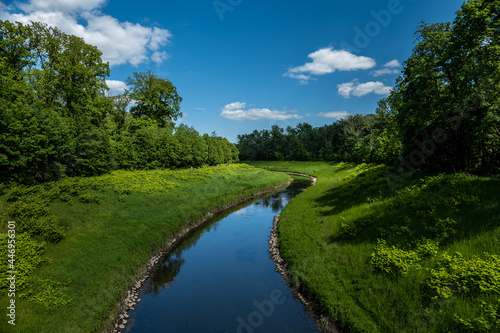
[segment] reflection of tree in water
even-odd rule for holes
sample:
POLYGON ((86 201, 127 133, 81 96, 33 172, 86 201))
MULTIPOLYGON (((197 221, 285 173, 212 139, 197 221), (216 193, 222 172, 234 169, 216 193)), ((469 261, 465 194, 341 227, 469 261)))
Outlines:
POLYGON ((291 185, 281 192, 275 193, 262 199, 260 203, 265 207, 270 207, 274 213, 279 213, 284 207, 288 202, 291 199, 302 192, 304 189, 310 185, 310 181, 298 180, 300 181, 294 181, 291 185))
POLYGON ((176 254, 172 254, 168 260, 162 262, 155 270, 151 277, 147 279, 143 287, 143 291, 147 294, 152 293, 155 295, 158 295, 162 289, 173 284, 175 278, 180 271, 183 264, 186 261, 176 254))
POLYGON ((244 203, 215 216, 212 220, 202 226, 191 231, 171 252, 161 259, 161 263, 157 267, 152 273, 150 278, 145 281, 142 290, 145 294, 154 293, 155 295, 159 294, 162 289, 175 283, 175 279, 185 261, 182 257, 182 253, 195 245, 202 235, 206 232, 217 229, 221 220, 231 214, 253 203, 259 205, 266 207, 271 207, 272 211, 276 213, 280 212, 289 200, 303 191, 303 189, 309 186, 310 181, 295 181, 287 188, 277 193, 265 197, 261 199, 257 198, 249 202, 244 203))

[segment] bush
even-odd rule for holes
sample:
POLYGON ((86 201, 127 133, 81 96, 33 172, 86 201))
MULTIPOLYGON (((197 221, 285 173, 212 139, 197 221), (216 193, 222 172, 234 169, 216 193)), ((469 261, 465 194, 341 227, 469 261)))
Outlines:
POLYGON ((54 243, 60 241, 64 236, 64 230, 58 224, 57 216, 49 215, 49 209, 46 203, 35 197, 27 197, 22 201, 18 201, 11 205, 9 212, 10 217, 18 223, 18 231, 26 233, 32 236, 40 235, 46 240, 54 243))
POLYGON ((371 264, 374 269, 379 272, 391 275, 396 274, 406 274, 410 269, 414 268, 418 269, 420 267, 417 263, 421 260, 415 251, 407 251, 399 249, 394 246, 388 246, 385 240, 379 239, 374 253, 371 254, 371 264))
POLYGON ((455 295, 472 296, 476 296, 484 294, 500 294, 500 256, 485 254, 486 259, 475 258, 471 260, 465 260, 459 252, 452 256, 444 253, 441 257, 436 268, 431 270, 430 275, 426 282, 427 292, 433 301, 442 298, 449 298, 455 295))
MULTIPOLYGON (((15 246, 16 251, 15 256, 14 267, 17 272, 16 277, 16 290, 24 290, 28 285, 28 278, 31 272, 47 260, 41 257, 45 250, 45 244, 33 240, 26 234, 20 233, 16 233, 15 246)), ((3 259, 0 263, 0 290, 8 289, 9 285, 9 281, 7 279, 9 276, 8 271, 13 269, 9 268, 8 255, 8 240, 10 239, 7 234, 0 234, 0 254, 3 259)))

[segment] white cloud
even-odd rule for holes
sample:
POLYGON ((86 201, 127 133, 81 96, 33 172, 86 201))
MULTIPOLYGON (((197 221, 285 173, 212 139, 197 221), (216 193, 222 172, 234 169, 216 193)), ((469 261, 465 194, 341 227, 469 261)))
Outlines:
POLYGON ((44 23, 58 28, 65 33, 82 37, 87 43, 97 46, 103 53, 102 60, 107 61, 112 65, 117 65, 129 63, 135 66, 152 61, 156 63, 161 63, 169 56, 160 49, 169 43, 172 35, 168 30, 155 27, 152 28, 128 22, 120 22, 115 18, 101 13, 98 8, 105 4, 105 0, 90 0, 86 1, 74 0, 32 0, 28 3, 18 5, 18 12, 14 13, 12 7, 0 7, 0 19, 20 22, 28 25, 31 21, 44 23))
POLYGON ((320 113, 316 115, 318 116, 326 118, 332 118, 341 119, 345 118, 349 116, 349 113, 345 111, 332 111, 330 112, 320 113))
POLYGON ((401 65, 397 59, 393 59, 395 60, 390 61, 384 65, 384 67, 395 68, 399 68, 401 65))
POLYGON ((376 77, 384 75, 389 75, 396 74, 400 73, 400 69, 401 65, 397 59, 390 61, 383 66, 383 68, 373 72, 373 76, 376 77))
POLYGON ((19 4, 19 6, 23 11, 28 12, 42 11, 49 12, 74 12, 84 10, 90 10, 98 8, 106 2, 106 0, 87 0, 83 1, 79 0, 56 0, 58 1, 50 0, 31 0, 31 2, 24 4, 19 4))
POLYGON ((231 111, 244 108, 246 107, 246 103, 240 102, 234 102, 229 104, 228 104, 222 109, 225 111, 231 111))
POLYGON ((112 95, 122 94, 127 88, 127 84, 125 82, 117 80, 106 80, 106 83, 109 89, 109 93, 112 95))
POLYGON ((312 59, 312 61, 301 66, 291 68, 283 75, 285 76, 298 79, 303 83, 307 83, 311 75, 323 75, 335 72, 336 70, 343 71, 354 71, 364 69, 370 69, 376 66, 376 61, 372 58, 354 55, 346 50, 335 50, 331 47, 323 48, 308 55, 308 58, 312 59))
POLYGON ((274 120, 285 120, 293 118, 300 119, 303 117, 294 113, 297 111, 287 111, 271 110, 267 108, 255 108, 244 110, 246 103, 237 102, 226 105, 222 110, 220 117, 225 118, 230 120, 243 121, 249 121, 265 119, 274 120))
POLYGON ((361 97, 371 93, 374 93, 378 95, 388 95, 394 88, 387 86, 383 83, 379 81, 373 82, 359 83, 355 80, 347 83, 340 84, 337 86, 339 95, 349 99, 351 95, 358 97, 361 97))

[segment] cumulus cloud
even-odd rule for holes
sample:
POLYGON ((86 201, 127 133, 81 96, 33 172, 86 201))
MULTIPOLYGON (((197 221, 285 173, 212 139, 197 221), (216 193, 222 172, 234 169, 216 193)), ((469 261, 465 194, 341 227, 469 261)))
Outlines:
POLYGON ((328 118, 343 119, 349 116, 349 113, 345 111, 332 111, 330 112, 320 113, 316 115, 321 117, 328 118))
POLYGON ((107 0, 87 0, 83 1, 79 0, 56 0, 58 1, 50 0, 32 0, 26 4, 19 4, 19 8, 26 12, 44 11, 47 12, 74 12, 84 10, 90 10, 95 9, 103 5, 107 0))
POLYGON ((377 70, 373 72, 373 76, 376 77, 384 75, 389 75, 396 74, 400 73, 400 69, 401 65, 398 60, 395 59, 385 64, 382 69, 377 70))
POLYGON ((127 88, 127 84, 125 82, 117 80, 106 80, 106 83, 109 89, 109 93, 112 95, 122 94, 127 88))
POLYGON ((111 16, 103 14, 99 9, 105 4, 105 0, 31 0, 25 4, 18 4, 16 8, 4 6, 0 8, 0 19, 20 22, 27 25, 32 21, 42 22, 59 29, 65 33, 82 37, 87 43, 97 46, 103 53, 102 60, 107 61, 112 65, 117 65, 129 63, 135 66, 152 61, 159 64, 168 58, 166 52, 159 50, 170 42, 172 35, 168 30, 156 27, 151 28, 136 23, 122 22, 111 16))
POLYGON ((360 83, 356 80, 346 83, 340 84, 337 86, 339 95, 349 99, 352 95, 357 97, 361 97, 371 93, 374 93, 378 95, 388 95, 394 88, 387 86, 383 83, 379 81, 373 82, 360 83))
POLYGON ((323 48, 308 55, 308 58, 312 59, 312 61, 301 66, 291 68, 283 75, 285 76, 301 80, 303 84, 307 83, 311 77, 311 75, 323 75, 335 72, 336 70, 341 71, 353 71, 365 69, 370 69, 376 66, 376 61, 372 58, 354 55, 346 50, 335 50, 331 47, 323 48))
POLYGON ((267 108, 253 108, 245 110, 246 106, 246 103, 239 102, 235 102, 226 105, 222 110, 220 117, 225 118, 230 120, 243 121, 249 121, 265 119, 274 120, 285 120, 293 118, 300 119, 303 117, 294 113, 297 111, 287 111, 271 110, 267 108))

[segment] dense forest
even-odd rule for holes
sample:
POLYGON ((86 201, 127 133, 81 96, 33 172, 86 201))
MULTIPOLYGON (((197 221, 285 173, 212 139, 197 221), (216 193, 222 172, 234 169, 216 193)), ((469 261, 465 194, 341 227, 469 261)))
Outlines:
POLYGON ((498 1, 471 1, 464 4, 453 22, 429 24, 421 23, 415 32, 416 44, 411 56, 404 62, 402 73, 390 95, 379 102, 375 113, 366 115, 351 115, 332 124, 315 128, 306 123, 284 129, 277 126, 264 130, 238 136, 238 146, 241 160, 340 161, 380 163, 399 167, 398 177, 419 168, 432 172, 498 173, 500 169, 500 22, 498 18, 498 1))
POLYGON ((0 20, 0 182, 12 181, 28 184, 59 179, 64 176, 87 176, 103 174, 111 170, 124 169, 128 170, 195 166, 228 162, 237 160, 238 154, 235 146, 214 133, 201 135, 193 128, 182 124, 177 126, 172 122, 181 117, 180 104, 182 100, 173 84, 149 71, 142 73, 135 73, 127 79, 128 89, 123 95, 109 96, 105 80, 110 74, 109 64, 102 61, 100 51, 95 47, 87 44, 80 38, 65 34, 56 28, 39 23, 27 25, 0 20))

